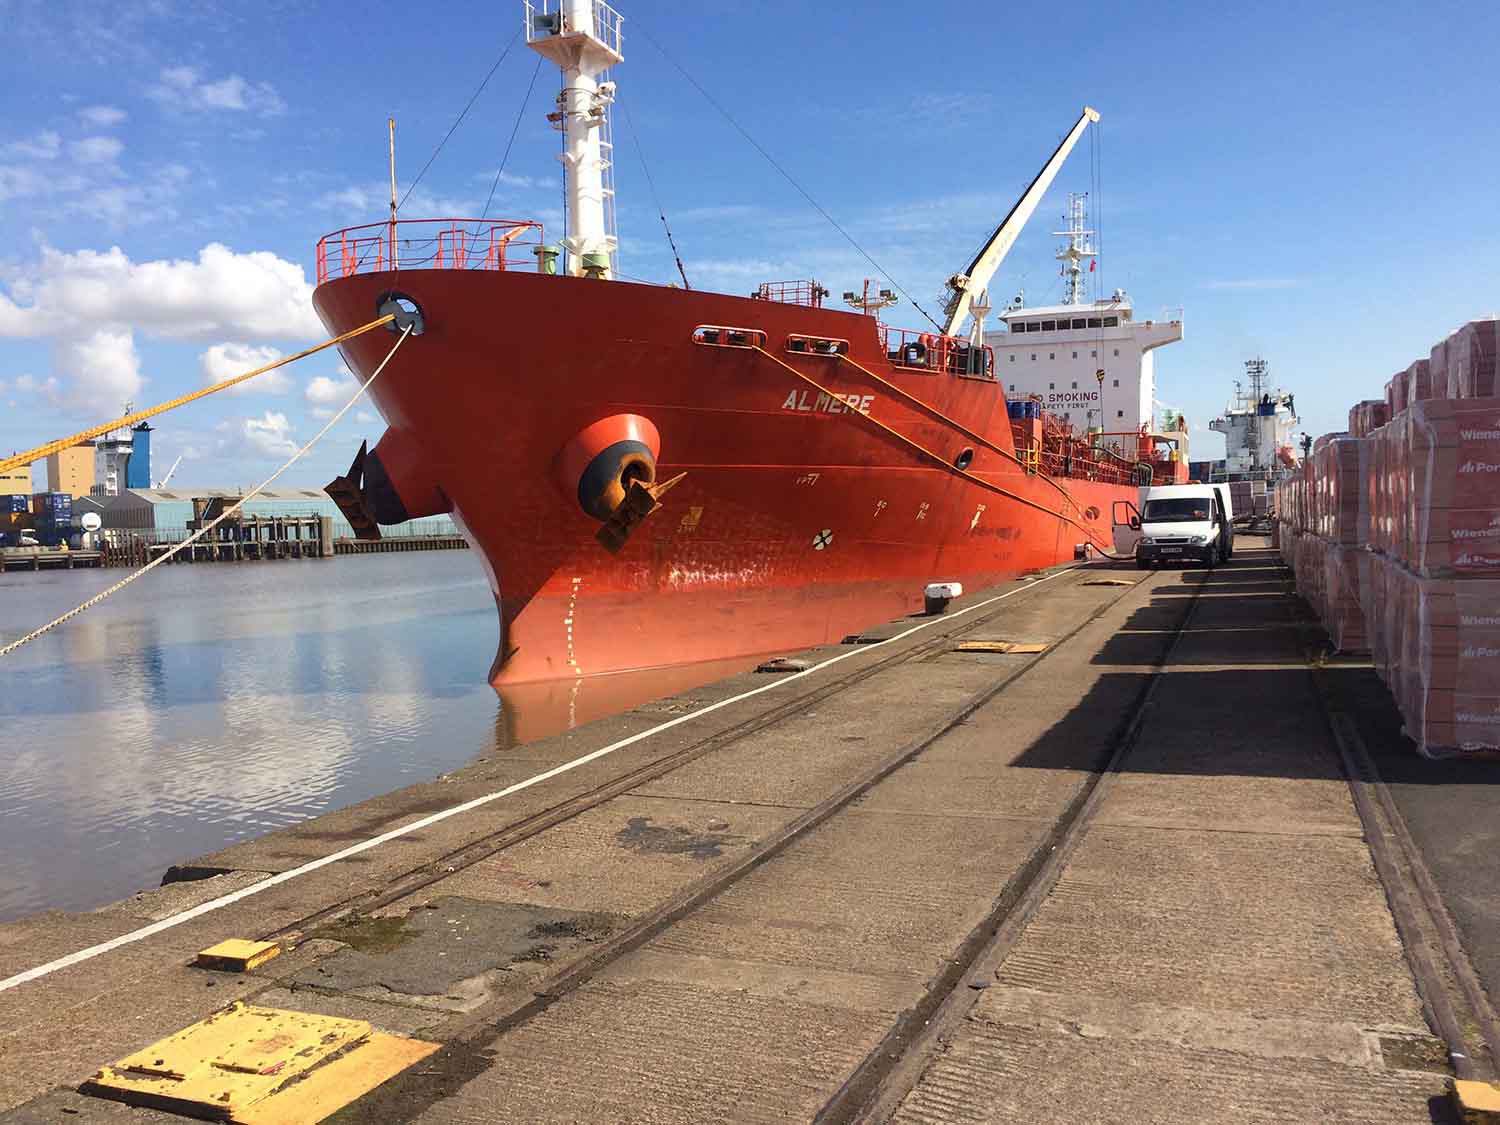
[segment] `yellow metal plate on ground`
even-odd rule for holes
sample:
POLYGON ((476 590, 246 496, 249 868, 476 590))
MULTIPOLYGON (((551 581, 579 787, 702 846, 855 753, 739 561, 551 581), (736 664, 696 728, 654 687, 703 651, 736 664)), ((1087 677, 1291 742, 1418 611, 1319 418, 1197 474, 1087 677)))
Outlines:
POLYGON ((279 955, 281 951, 280 946, 274 942, 239 939, 228 939, 197 953, 196 962, 200 967, 231 972, 247 972, 279 955))
POLYGON ((1463 1120, 1471 1125, 1489 1125, 1500 1122, 1500 1086, 1486 1082, 1456 1080, 1454 1084, 1453 1096, 1463 1120))
POLYGON ((312 1071, 302 1080, 286 1087, 235 1117, 237 1125, 313 1125, 377 1087, 407 1067, 438 1050, 439 1044, 373 1032, 370 1036, 345 1053, 312 1071))
POLYGON ((1027 644, 1005 641, 985 640, 963 641, 957 646, 956 651, 967 652, 1017 654, 1037 654, 1046 650, 1046 644, 1027 644))
POLYGON ((101 1070, 80 1088, 83 1093, 202 1118, 237 1121, 252 1107, 339 1052, 371 1036, 368 1022, 251 1006, 237 1003, 101 1070))

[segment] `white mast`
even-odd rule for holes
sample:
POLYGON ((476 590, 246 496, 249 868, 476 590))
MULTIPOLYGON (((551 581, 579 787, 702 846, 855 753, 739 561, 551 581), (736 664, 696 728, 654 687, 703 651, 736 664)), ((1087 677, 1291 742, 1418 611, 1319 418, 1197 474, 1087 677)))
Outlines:
POLYGON ((1094 232, 1085 228, 1086 193, 1068 193, 1068 209, 1066 215, 1067 229, 1053 232, 1054 235, 1066 237, 1069 241, 1056 255, 1057 259, 1064 263, 1065 287, 1063 303, 1067 305, 1081 305, 1085 303, 1085 282, 1082 260, 1095 258, 1098 254, 1089 241, 1094 232))
POLYGON ((568 252, 568 272, 574 276, 611 277, 617 242, 614 219, 609 112, 616 86, 605 78, 610 67, 621 62, 621 17, 603 0, 526 0, 526 30, 528 45, 561 68, 563 81, 555 112, 547 116, 563 134, 564 148, 559 158, 564 166, 567 196, 567 235, 561 243, 568 252))

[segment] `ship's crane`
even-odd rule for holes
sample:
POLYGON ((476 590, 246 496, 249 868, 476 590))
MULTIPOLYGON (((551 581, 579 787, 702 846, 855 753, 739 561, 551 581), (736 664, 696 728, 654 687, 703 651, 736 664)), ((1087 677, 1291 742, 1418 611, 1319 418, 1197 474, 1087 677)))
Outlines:
POLYGON ((986 242, 964 273, 954 275, 948 280, 949 296, 945 311, 944 335, 954 336, 970 312, 975 299, 984 292, 999 266, 1052 183, 1065 160, 1090 122, 1098 122, 1100 115, 1087 105, 1076 123, 1006 217, 986 242))
POLYGON ((164 477, 153 486, 156 490, 166 488, 183 459, 183 455, 180 453, 164 477))

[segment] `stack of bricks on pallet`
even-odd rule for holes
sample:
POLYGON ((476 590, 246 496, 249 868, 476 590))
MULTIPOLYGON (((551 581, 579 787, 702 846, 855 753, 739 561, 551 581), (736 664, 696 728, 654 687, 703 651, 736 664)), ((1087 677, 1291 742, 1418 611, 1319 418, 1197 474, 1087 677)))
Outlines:
POLYGON ((1398 703, 1409 735, 1427 755, 1500 749, 1500 387, 1496 374, 1500 319, 1467 323, 1386 385, 1389 422, 1366 429, 1382 413, 1369 401, 1351 410, 1351 433, 1320 438, 1300 474, 1277 492, 1278 543, 1297 576, 1298 589, 1324 620, 1336 649, 1371 652, 1374 664, 1398 703))
POLYGON ((1362 438, 1384 425, 1390 420, 1389 404, 1383 399, 1361 401, 1350 409, 1348 430, 1353 437, 1362 438))

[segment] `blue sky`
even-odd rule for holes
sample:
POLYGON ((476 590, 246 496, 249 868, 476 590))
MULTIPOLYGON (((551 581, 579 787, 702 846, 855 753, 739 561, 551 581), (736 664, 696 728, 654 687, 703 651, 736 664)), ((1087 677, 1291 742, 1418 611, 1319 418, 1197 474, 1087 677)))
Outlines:
MULTIPOLYGON (((668 57, 691 71, 913 295, 935 312, 944 277, 962 267, 1088 101, 1100 110, 1099 284, 1128 288, 1142 317, 1182 306, 1187 338, 1157 353, 1159 397, 1199 426, 1221 408, 1246 358, 1263 354, 1314 434, 1343 428, 1347 409, 1465 320, 1500 308, 1489 264, 1500 257, 1493 207, 1500 157, 1488 119, 1496 100, 1494 5, 1091 5, 993 8, 924 5, 678 4, 625 3, 626 63, 615 74, 631 121, 615 113, 623 273, 662 282, 676 276, 632 139, 632 122, 695 286, 746 293, 762 280, 815 276, 839 293, 871 272, 862 258, 685 82, 668 57)), ((350 4, 0 0, 7 47, 0 106, 0 450, 25 447, 112 415, 128 396, 154 403, 320 338, 307 302, 318 235, 383 216, 386 116, 398 119, 398 170, 404 190, 521 22, 520 3, 456 3, 385 10, 350 4)), ((249 485, 267 474, 345 395, 339 360, 321 355, 245 394, 217 396, 161 418, 155 443, 158 472, 185 453, 175 484, 249 485)), ((518 44, 411 197, 404 216, 479 213, 533 72, 535 56, 518 44)), ((558 223, 557 137, 543 119, 557 80, 544 66, 491 213, 558 223)), ((1058 291, 1053 238, 1067 191, 1089 189, 1091 141, 1084 140, 994 281, 997 300, 1023 285, 1034 303, 1058 291)), ((287 480, 321 485, 381 423, 367 411, 349 417, 287 480)), ((1216 454, 1222 439, 1203 433, 1194 455, 1216 454)), ((892 310, 892 323, 916 325, 916 313, 892 310)))

